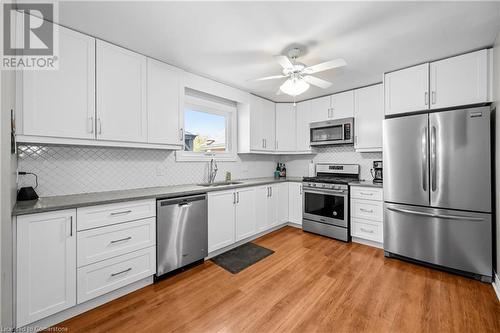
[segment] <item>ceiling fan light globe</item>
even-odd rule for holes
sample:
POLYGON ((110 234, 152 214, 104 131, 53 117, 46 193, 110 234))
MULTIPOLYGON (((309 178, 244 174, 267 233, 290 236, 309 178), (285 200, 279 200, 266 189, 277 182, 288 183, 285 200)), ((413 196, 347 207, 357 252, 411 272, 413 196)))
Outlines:
POLYGON ((295 96, 299 95, 303 93, 309 89, 310 85, 302 79, 300 78, 291 78, 287 80, 280 86, 280 90, 284 93, 291 96, 295 96))

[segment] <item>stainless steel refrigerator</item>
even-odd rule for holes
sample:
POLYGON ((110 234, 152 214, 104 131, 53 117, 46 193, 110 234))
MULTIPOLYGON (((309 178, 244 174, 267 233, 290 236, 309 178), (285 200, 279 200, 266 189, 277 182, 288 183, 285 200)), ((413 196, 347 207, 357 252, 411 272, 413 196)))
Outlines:
POLYGON ((492 262, 492 188, 490 121, 490 106, 405 116, 384 120, 383 148, 384 172, 384 248, 386 256, 398 256, 434 265, 463 274, 467 274, 486 282, 491 282, 493 273, 492 262))

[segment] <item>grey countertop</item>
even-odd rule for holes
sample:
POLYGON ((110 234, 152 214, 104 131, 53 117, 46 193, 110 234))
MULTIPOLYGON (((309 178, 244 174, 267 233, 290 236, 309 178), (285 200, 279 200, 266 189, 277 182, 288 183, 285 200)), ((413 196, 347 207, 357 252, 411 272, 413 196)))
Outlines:
POLYGON ((260 178, 241 180, 236 180, 243 183, 212 187, 205 187, 197 185, 183 185, 143 188, 137 189, 111 191, 70 195, 46 197, 42 197, 35 201, 17 202, 12 213, 13 216, 67 209, 126 201, 153 198, 167 198, 225 190, 251 186, 255 186, 283 182, 302 182, 302 177, 288 177, 285 179, 275 179, 270 177, 268 178, 260 178))
POLYGON ((361 180, 359 181, 349 182, 349 185, 352 186, 359 186, 372 187, 383 188, 383 184, 381 183, 373 183, 373 181, 361 180))

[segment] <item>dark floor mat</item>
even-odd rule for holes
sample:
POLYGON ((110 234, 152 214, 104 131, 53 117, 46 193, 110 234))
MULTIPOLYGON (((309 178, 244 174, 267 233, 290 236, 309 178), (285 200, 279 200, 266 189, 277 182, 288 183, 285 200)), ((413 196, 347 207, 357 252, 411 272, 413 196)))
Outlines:
POLYGON ((274 251, 258 245, 251 243, 246 243, 229 251, 219 255, 211 259, 214 263, 234 274, 236 274, 257 262, 274 253, 274 251))

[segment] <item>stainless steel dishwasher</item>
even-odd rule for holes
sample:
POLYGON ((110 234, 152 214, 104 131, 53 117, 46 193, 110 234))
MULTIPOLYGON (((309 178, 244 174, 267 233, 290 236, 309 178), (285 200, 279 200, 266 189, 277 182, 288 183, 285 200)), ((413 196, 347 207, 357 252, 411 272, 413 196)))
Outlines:
POLYGON ((157 272, 156 276, 158 277, 179 268, 203 259, 207 255, 208 241, 208 232, 207 203, 206 194, 160 200, 157 200, 157 272))

